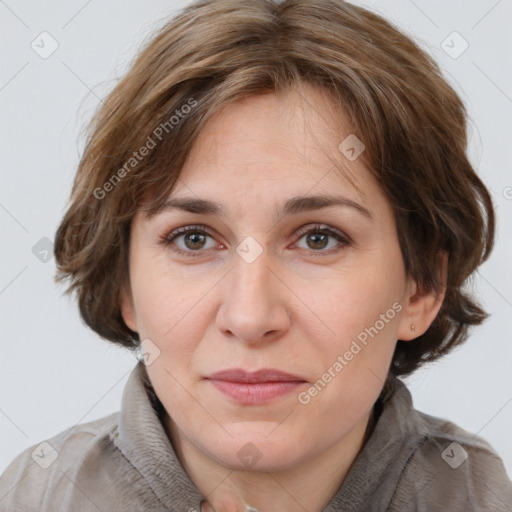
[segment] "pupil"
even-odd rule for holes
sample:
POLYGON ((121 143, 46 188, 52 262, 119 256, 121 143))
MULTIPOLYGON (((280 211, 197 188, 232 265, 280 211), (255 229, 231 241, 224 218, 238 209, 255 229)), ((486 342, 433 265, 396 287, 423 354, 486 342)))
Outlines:
POLYGON ((313 240, 313 244, 316 244, 321 238, 321 246, 319 247, 313 247, 316 248, 323 248, 328 244, 324 243, 327 241, 327 235, 323 234, 313 234, 312 236, 311 234, 309 240, 313 240))
MULTIPOLYGON (((316 249, 322 248, 326 247, 327 235, 323 234, 313 234, 308 236, 308 240, 312 242, 316 249)), ((193 233, 186 236, 186 242, 187 246, 189 246, 188 242, 190 242, 192 246, 191 248, 199 248, 204 241, 204 235, 196 233, 193 233)))
POLYGON ((188 247, 191 248, 198 248, 201 246, 201 242, 204 242, 204 235, 195 233, 193 233, 186 236, 186 244, 189 245, 187 242, 189 241, 191 242, 193 247, 188 247))

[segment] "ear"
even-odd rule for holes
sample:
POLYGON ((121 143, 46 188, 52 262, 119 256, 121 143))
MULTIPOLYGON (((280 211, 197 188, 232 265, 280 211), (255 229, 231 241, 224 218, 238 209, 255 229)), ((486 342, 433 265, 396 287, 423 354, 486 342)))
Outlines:
POLYGON ((447 279, 448 255, 444 250, 438 255, 438 278, 442 284, 441 289, 437 292, 433 290, 426 292, 419 290, 416 282, 411 279, 408 283, 408 291, 397 335, 398 339, 407 341, 412 340, 420 336, 426 332, 436 317, 442 305, 445 296, 447 279))
POLYGON ((138 328, 136 318, 135 310, 131 288, 129 282, 126 282, 121 288, 119 295, 119 300, 121 315, 124 321, 128 328, 135 332, 138 332, 138 328))

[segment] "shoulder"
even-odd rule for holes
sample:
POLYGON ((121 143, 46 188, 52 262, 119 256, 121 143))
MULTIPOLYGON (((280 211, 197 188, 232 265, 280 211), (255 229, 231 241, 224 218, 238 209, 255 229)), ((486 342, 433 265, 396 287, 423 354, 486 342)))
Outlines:
POLYGON ((104 452, 104 446, 108 444, 111 437, 116 435, 118 420, 118 412, 91 422, 76 425, 61 432, 51 438, 31 446, 23 451, 13 460, 0 477, 0 512, 22 510, 27 512, 31 511, 36 504, 42 505, 53 489, 60 487, 68 469, 76 466, 77 462, 104 452))
POLYGON ((422 435, 405 466, 396 489, 392 510, 414 510, 418 511, 443 510, 471 512, 480 510, 509 511, 512 501, 512 483, 508 477, 502 460, 487 441, 476 435, 466 431, 452 422, 422 413, 415 410, 419 423, 423 425, 422 435))

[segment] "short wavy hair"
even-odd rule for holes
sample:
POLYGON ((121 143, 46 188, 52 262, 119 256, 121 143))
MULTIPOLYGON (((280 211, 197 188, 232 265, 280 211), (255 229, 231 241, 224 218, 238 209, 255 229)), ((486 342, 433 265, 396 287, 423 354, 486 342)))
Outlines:
POLYGON ((449 253, 445 297, 439 313, 427 331, 413 341, 398 340, 390 370, 394 375, 407 375, 426 362, 433 361, 467 339, 469 326, 480 324, 488 315, 466 289, 470 276, 489 255, 494 243, 495 219, 491 197, 467 158, 467 115, 461 99, 443 77, 436 62, 413 41, 380 16, 341 0, 285 0, 279 3, 266 0, 200 0, 183 9, 146 42, 123 77, 100 106, 88 126, 86 142, 73 185, 70 202, 55 236, 56 281, 70 280, 66 293, 76 292, 82 318, 100 337, 133 349, 141 340, 125 325, 120 312, 119 292, 128 280, 128 250, 131 219, 139 209, 156 212, 176 182, 194 142, 205 123, 222 108, 239 99, 252 95, 289 90, 293 85, 308 83, 330 93, 341 115, 351 123, 352 132, 365 143, 364 161, 394 210, 405 269, 423 291, 439 291, 443 285, 438 278, 438 255, 443 251, 449 253))

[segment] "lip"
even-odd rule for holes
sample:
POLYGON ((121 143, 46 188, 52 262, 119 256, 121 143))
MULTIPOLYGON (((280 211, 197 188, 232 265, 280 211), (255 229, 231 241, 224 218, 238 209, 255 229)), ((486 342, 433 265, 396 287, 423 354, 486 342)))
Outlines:
POLYGON ((299 376, 271 368, 265 368, 252 372, 239 368, 234 368, 213 373, 205 378, 212 380, 220 380, 229 382, 246 383, 282 382, 305 382, 305 380, 299 376))
POLYGON ((251 372, 238 368, 220 371, 212 374, 206 377, 216 389, 239 403, 249 405, 256 405, 266 403, 295 390, 306 382, 304 379, 299 376, 271 368, 266 368, 251 372))

